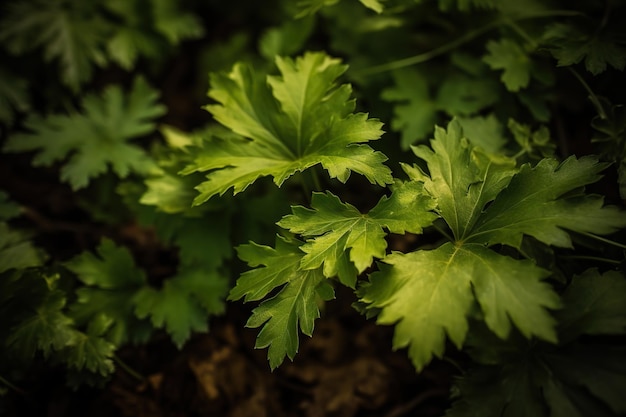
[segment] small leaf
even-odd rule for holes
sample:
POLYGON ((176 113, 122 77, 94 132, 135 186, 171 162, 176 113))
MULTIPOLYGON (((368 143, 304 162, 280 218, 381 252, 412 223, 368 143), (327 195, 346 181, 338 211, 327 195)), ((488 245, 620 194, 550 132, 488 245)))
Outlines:
POLYGON ((314 193, 312 199, 312 210, 300 206, 292 207, 293 214, 284 217, 277 225, 311 239, 300 249, 307 254, 302 258, 301 267, 306 270, 316 269, 323 264, 325 277, 338 276, 345 285, 354 287, 358 273, 362 272, 373 263, 373 258, 384 258, 386 246, 384 227, 394 233, 402 233, 406 232, 421 233, 423 227, 429 226, 436 217, 430 210, 434 207, 433 201, 425 194, 421 185, 416 183, 403 184, 399 183, 389 198, 383 197, 375 207, 367 214, 362 214, 353 206, 342 202, 331 193, 314 193))
POLYGON ((488 41, 487 46, 488 54, 483 57, 484 62, 488 64, 493 69, 502 69, 503 71, 501 78, 507 89, 512 92, 517 92, 529 85, 532 66, 532 62, 528 57, 526 51, 516 42, 508 38, 504 38, 499 41, 488 41))
POLYGON ((185 286, 186 278, 176 277, 165 281, 162 288, 158 290, 147 286, 140 289, 133 298, 137 317, 141 319, 149 317, 155 328, 164 328, 171 335, 172 339, 179 349, 183 346, 193 331, 204 332, 208 330, 208 315, 199 303, 190 298, 189 289, 185 286))
POLYGON ((92 179, 108 171, 109 167, 121 178, 128 176, 131 172, 146 173, 155 168, 153 162, 140 147, 127 143, 128 140, 150 133, 155 127, 153 119, 164 114, 166 108, 156 103, 157 94, 142 78, 137 78, 130 93, 125 97, 118 85, 106 89, 101 97, 89 95, 83 99, 83 112, 66 115, 53 115, 43 119, 35 116, 28 118, 24 125, 33 133, 10 136, 3 149, 6 152, 38 151, 33 160, 33 165, 50 165, 59 160, 68 159, 61 171, 61 180, 70 183, 74 190, 87 186, 92 179))

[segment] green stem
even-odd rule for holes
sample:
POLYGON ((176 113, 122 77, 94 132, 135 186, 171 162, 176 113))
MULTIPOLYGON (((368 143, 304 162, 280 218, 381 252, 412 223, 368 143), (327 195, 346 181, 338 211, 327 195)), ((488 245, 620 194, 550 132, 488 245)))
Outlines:
POLYGON ((410 57, 375 66, 358 71, 362 75, 370 75, 402 68, 414 65, 428 61, 438 56, 446 53, 503 24, 511 24, 516 21, 539 18, 553 17, 574 16, 582 15, 582 13, 573 11, 561 10, 553 10, 536 13, 533 13, 516 17, 515 18, 507 17, 500 18, 488 23, 481 27, 468 32, 456 39, 448 43, 429 51, 410 57))
POLYGON ((21 395, 26 395, 26 392, 9 381, 2 376, 0 376, 0 383, 4 384, 5 385, 12 390, 20 394, 21 395))
POLYGON ((616 265, 620 265, 622 261, 619 261, 611 259, 592 256, 573 255, 571 256, 561 256, 562 259, 569 259, 576 260, 574 259, 584 260, 588 260, 602 262, 611 264, 616 265))
POLYGON ((113 358, 117 365, 122 369, 128 374, 134 378, 141 382, 145 381, 146 378, 142 375, 133 369, 123 361, 116 355, 114 355, 113 358))
POLYGON ((599 116, 605 121, 608 117, 600 101, 589 85, 577 71, 571 67, 566 67, 575 77, 579 81, 583 87, 589 94, 589 98, 597 109, 599 116))
POLYGON ((452 41, 439 47, 421 54, 365 69, 361 71, 362 75, 369 75, 394 70, 414 65, 428 61, 438 56, 448 52, 468 42, 499 25, 501 21, 494 21, 482 27, 475 29, 452 41))
POLYGON ((581 232, 580 234, 600 241, 619 248, 626 250, 626 245, 621 243, 610 240, 594 234, 590 233, 581 232))

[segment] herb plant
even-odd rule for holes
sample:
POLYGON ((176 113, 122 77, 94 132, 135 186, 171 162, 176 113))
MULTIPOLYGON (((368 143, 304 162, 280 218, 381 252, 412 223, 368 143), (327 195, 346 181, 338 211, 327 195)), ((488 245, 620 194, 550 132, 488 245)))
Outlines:
POLYGON ((70 386, 103 385, 121 367, 132 373, 116 354, 122 347, 144 345, 163 332, 180 350, 194 333, 208 332, 211 317, 224 313, 227 302, 255 303, 246 326, 259 329, 255 347, 266 350, 271 371, 297 356, 301 334, 314 337, 314 326, 340 285, 350 290, 354 309, 381 325, 393 326, 392 348, 405 350, 418 373, 438 357, 459 366, 446 416, 616 416, 626 414, 626 401, 620 390, 626 386, 626 211, 626 115, 624 108, 626 52, 626 6, 619 2, 472 0, 273 0, 268 11, 256 4, 243 11, 223 2, 30 0, 4 5, 0 26, 0 111, 3 178, 0 182, 0 391, 7 399, 29 375, 60 365, 70 386), (70 198, 70 205, 96 232, 61 248, 46 233, 48 207, 39 207, 10 170, 25 167, 36 174, 24 176, 26 184, 43 178, 70 198), (176 110, 175 90, 163 83, 185 47, 193 52, 195 69, 186 93, 202 112, 176 110), (163 273, 142 249, 147 247, 172 257, 163 273))

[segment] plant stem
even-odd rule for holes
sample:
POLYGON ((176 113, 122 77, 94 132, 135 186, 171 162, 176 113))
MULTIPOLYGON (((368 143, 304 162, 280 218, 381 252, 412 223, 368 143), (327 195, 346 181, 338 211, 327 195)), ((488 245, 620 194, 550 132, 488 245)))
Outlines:
POLYGON ((490 22, 483 26, 468 32, 456 39, 448 43, 426 52, 406 58, 375 66, 358 71, 363 75, 370 75, 402 68, 425 62, 450 51, 497 27, 503 24, 508 24, 512 26, 513 22, 529 19, 552 17, 575 16, 583 15, 579 12, 564 10, 554 10, 513 17, 503 17, 490 22))
POLYGON ((5 385, 9 388, 18 393, 21 395, 26 395, 26 392, 9 381, 2 376, 0 376, 0 383, 4 384, 5 385))
POLYGON ((579 81, 583 87, 589 94, 589 98, 597 109, 599 116, 605 121, 608 117, 600 101, 596 95, 587 83, 583 78, 576 70, 571 67, 566 67, 575 77, 579 81))
POLYGON ((573 255, 571 256, 561 256, 562 259, 574 259, 585 260, 589 260, 607 263, 615 265, 620 265, 622 261, 619 261, 611 259, 592 256, 573 255))
POLYGON ((626 245, 621 243, 610 240, 594 234, 590 233, 581 232, 580 234, 600 241, 611 245, 622 249, 626 250, 626 245))
POLYGON ((114 355, 113 358, 115 362, 116 362, 118 366, 131 376, 141 382, 145 381, 146 378, 142 375, 133 369, 123 361, 116 355, 114 355))

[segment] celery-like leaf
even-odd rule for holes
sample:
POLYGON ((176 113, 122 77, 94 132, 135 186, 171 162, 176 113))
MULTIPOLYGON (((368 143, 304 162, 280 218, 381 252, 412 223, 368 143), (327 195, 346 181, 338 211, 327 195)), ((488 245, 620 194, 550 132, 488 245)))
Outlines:
POLYGON ((122 344, 128 341, 145 341, 151 332, 150 326, 136 318, 134 312, 133 300, 137 292, 147 284, 145 273, 136 267, 130 253, 124 247, 118 247, 109 240, 103 240, 97 250, 97 255, 86 251, 64 264, 68 269, 75 273, 85 286, 77 290, 78 299, 71 307, 71 313, 79 325, 85 324, 100 314, 104 314, 113 321, 108 331, 108 338, 116 344, 122 344))
POLYGON ((229 295, 229 299, 234 300, 244 297, 245 301, 258 300, 265 297, 275 288, 283 286, 279 293, 264 301, 254 311, 246 325, 254 328, 263 326, 257 338, 256 347, 261 348, 269 347, 268 356, 271 369, 277 368, 286 356, 293 360, 298 349, 299 340, 298 329, 308 336, 312 335, 315 320, 320 314, 317 302, 318 298, 326 300, 333 298, 333 290, 327 282, 320 268, 309 270, 301 270, 300 265, 303 255, 299 248, 300 241, 290 241, 279 237, 276 241, 276 248, 254 244, 243 245, 238 248, 239 257, 253 267, 264 266, 243 273, 229 295))
POLYGON ((301 267, 306 270, 315 269, 324 264, 323 272, 326 277, 338 276, 343 283, 351 287, 356 284, 357 274, 362 272, 373 263, 373 257, 384 258, 387 245, 384 227, 393 233, 421 233, 423 227, 429 226, 436 217, 430 210, 434 207, 433 200, 425 193, 420 183, 399 183, 389 198, 383 197, 375 207, 367 214, 360 213, 354 206, 342 202, 331 193, 314 193, 311 205, 313 209, 309 209, 299 206, 292 207, 293 214, 284 217, 278 224, 282 227, 308 238, 307 243, 300 248, 307 254, 302 258, 301 267))
POLYGON ((183 173, 208 172, 206 181, 197 187, 200 192, 194 204, 201 204, 214 195, 224 193, 232 186, 234 193, 242 192, 261 176, 272 176, 278 186, 295 173, 321 163, 331 176, 345 183, 352 171, 365 175, 371 183, 383 185, 392 182, 390 170, 383 163, 387 157, 362 143, 381 137, 381 123, 362 113, 353 114, 355 102, 350 99, 351 88, 348 84, 337 85, 336 80, 347 68, 338 61, 322 53, 308 53, 294 60, 279 57, 276 62, 281 74, 260 81, 253 69, 238 63, 229 74, 213 74, 209 95, 220 103, 206 106, 215 119, 242 137, 239 141, 232 138, 207 142, 193 164, 186 168, 183 173))
POLYGON ((500 243, 520 250, 523 236, 527 235, 549 245, 571 247, 571 240, 566 230, 588 233, 608 234, 626 225, 626 216, 615 207, 604 207, 602 198, 582 193, 582 186, 599 180, 599 172, 607 166, 590 157, 578 159, 572 157, 560 164, 552 159, 544 159, 534 167, 526 165, 516 169, 511 160, 487 155, 464 139, 459 123, 452 121, 446 130, 437 127, 431 149, 424 146, 414 148, 415 154, 425 161, 429 171, 426 175, 417 167, 405 169, 413 180, 420 182, 437 203, 435 210, 445 221, 452 232, 452 241, 432 250, 420 250, 407 254, 394 254, 382 260, 388 265, 371 275, 369 284, 360 289, 361 300, 379 313, 379 321, 388 324, 397 323, 394 344, 397 348, 409 345, 409 352, 416 367, 421 368, 435 355, 442 355, 446 335, 458 346, 462 346, 467 330, 467 316, 474 299, 478 302, 487 327, 500 338, 505 338, 511 333, 512 323, 526 338, 534 336, 556 343, 555 323, 546 310, 559 308, 559 299, 550 286, 541 281, 550 274, 529 261, 516 259, 498 253, 489 247, 500 243))
POLYGON ((119 86, 113 86, 106 89, 101 97, 94 95, 87 95, 83 101, 83 112, 66 115, 54 115, 44 118, 33 116, 24 123, 32 133, 18 134, 10 137, 2 150, 8 152, 38 151, 33 160, 33 165, 49 165, 59 160, 69 158, 61 170, 61 180, 70 183, 75 190, 87 186, 90 180, 106 172, 110 166, 115 173, 123 178, 133 172, 146 173, 155 166, 140 146, 127 143, 129 140, 152 132, 155 127, 155 118, 165 113, 165 107, 156 103, 158 95, 142 78, 137 78, 130 93, 125 97, 119 86))

